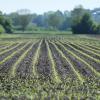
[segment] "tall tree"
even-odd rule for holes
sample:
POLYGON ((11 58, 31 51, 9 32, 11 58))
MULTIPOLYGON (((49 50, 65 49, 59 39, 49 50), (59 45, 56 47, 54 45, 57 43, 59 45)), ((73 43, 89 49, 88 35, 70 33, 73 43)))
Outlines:
POLYGON ((85 13, 81 19, 80 22, 75 23, 72 27, 72 29, 73 33, 80 34, 94 34, 94 30, 95 26, 92 19, 91 18, 90 14, 89 13, 85 13))
POLYGON ((0 13, 0 26, 1 24, 4 29, 5 29, 6 33, 12 33, 12 26, 10 21, 7 17, 6 19, 5 17, 2 13, 1 11, 0 13))
POLYGON ((81 19, 83 15, 87 12, 89 12, 80 5, 78 6, 71 11, 71 14, 72 24, 79 22, 80 22, 81 19))
POLYGON ((18 11, 19 17, 19 22, 23 31, 25 31, 26 28, 29 23, 30 23, 31 19, 30 11, 26 9, 22 9, 18 11))
POLYGON ((54 14, 50 14, 48 17, 47 22, 48 20, 48 25, 49 25, 55 29, 61 25, 62 20, 61 15, 60 17, 57 13, 53 13, 54 14))

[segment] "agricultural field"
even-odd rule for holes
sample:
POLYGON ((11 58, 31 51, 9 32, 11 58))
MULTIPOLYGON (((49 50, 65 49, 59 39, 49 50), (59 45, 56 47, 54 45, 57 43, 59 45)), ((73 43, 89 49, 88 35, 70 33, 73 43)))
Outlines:
POLYGON ((10 38, 4 38, 4 37, 0 39, 0 100, 100 100, 100 39, 98 38, 89 37, 83 36, 73 36, 69 35, 67 36, 48 36, 36 37, 32 38, 32 36, 28 37, 14 38, 16 37, 10 38))

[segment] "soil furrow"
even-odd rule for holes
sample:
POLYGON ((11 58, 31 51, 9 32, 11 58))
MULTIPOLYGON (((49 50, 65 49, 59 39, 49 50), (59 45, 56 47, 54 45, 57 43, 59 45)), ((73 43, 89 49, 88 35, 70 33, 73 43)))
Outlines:
POLYGON ((79 50, 93 57, 97 59, 100 59, 100 56, 94 54, 88 51, 83 49, 83 47, 81 47, 81 48, 73 44, 70 44, 70 45, 79 50))
POLYGON ((36 64, 38 73, 39 73, 39 77, 47 79, 50 78, 51 72, 51 67, 50 62, 48 58, 48 53, 45 41, 44 39, 41 45, 40 54, 39 60, 38 58, 38 63, 36 64))
POLYGON ((93 60, 87 57, 79 52, 75 51, 74 49, 70 47, 66 44, 63 45, 69 50, 73 52, 78 56, 83 59, 83 60, 87 62, 95 69, 96 69, 96 71, 100 72, 100 63, 96 62, 93 60))
POLYGON ((58 44, 56 44, 61 51, 62 49, 62 52, 66 55, 64 56, 68 57, 74 66, 79 72, 80 73, 84 76, 86 77, 84 78, 89 77, 93 77, 94 76, 92 72, 91 73, 90 69, 86 69, 85 65, 86 67, 86 65, 80 61, 78 60, 73 56, 66 51, 58 44))
POLYGON ((69 77, 74 78, 75 78, 75 76, 72 70, 71 69, 70 65, 69 64, 66 60, 61 57, 61 56, 55 48, 51 43, 49 43, 51 51, 53 55, 53 57, 55 61, 56 65, 56 69, 57 69, 59 74, 60 74, 62 79, 65 79, 69 77))
POLYGON ((25 54, 25 58, 21 61, 17 67, 17 69, 16 72, 17 70, 16 75, 20 78, 25 78, 25 79, 30 77, 32 74, 32 63, 33 57, 35 53, 39 43, 33 44, 35 45, 31 44, 34 45, 32 47, 27 54, 26 56, 25 54))
POLYGON ((29 44, 17 53, 10 59, 9 59, 4 63, 1 65, 0 66, 0 73, 4 73, 5 74, 9 73, 10 75, 9 71, 12 66, 13 68, 13 65, 23 53, 23 51, 24 53, 26 49, 27 50, 31 44, 32 43, 29 44))
POLYGON ((16 51, 24 45, 25 45, 25 43, 21 43, 21 44, 14 48, 5 53, 0 55, 0 62, 5 58, 8 56, 10 56, 10 54, 11 54, 15 51, 16 51))

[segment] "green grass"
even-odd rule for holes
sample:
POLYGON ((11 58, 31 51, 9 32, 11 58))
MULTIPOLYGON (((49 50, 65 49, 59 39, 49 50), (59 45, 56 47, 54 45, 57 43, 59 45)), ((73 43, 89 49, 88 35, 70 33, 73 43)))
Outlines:
POLYGON ((73 33, 70 31, 61 31, 63 32, 59 31, 35 31, 31 32, 18 32, 10 34, 4 33, 0 34, 0 38, 2 39, 3 38, 39 38, 48 36, 52 36, 59 35, 57 36, 64 35, 70 35, 73 33))

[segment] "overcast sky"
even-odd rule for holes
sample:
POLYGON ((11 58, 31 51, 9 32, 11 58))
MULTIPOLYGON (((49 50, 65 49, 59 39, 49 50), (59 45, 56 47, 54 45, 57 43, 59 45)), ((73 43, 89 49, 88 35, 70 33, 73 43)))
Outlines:
POLYGON ((20 9, 25 9, 25 8, 30 10, 32 14, 33 13, 37 13, 40 14, 44 12, 51 11, 61 10, 62 11, 67 10, 71 10, 76 6, 80 4, 83 5, 84 8, 88 8, 91 9, 95 8, 100 7, 100 0, 0 0, 0 10, 5 13, 8 13, 16 11, 20 9))

